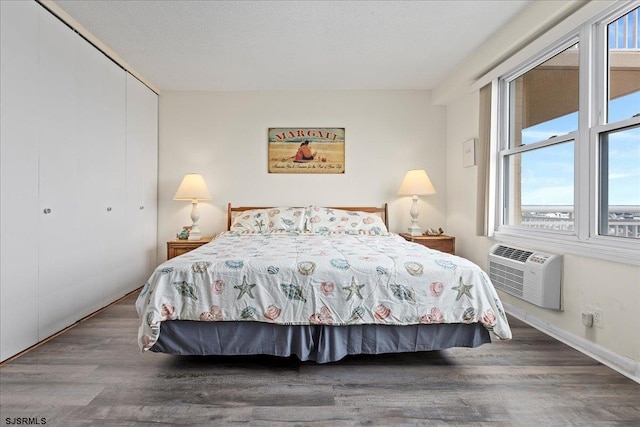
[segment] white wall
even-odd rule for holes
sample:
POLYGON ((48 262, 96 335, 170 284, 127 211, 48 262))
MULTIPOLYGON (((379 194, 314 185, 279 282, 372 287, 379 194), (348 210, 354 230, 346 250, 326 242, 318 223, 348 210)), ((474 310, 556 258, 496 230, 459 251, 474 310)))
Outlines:
MULTIPOLYGON (((610 363, 631 376, 638 378, 640 363, 640 267, 572 255, 565 255, 562 284, 564 311, 542 309, 504 293, 500 292, 503 301, 538 326, 610 363), (580 321, 585 303, 603 309, 604 328, 585 328, 580 321)), ((447 230, 456 237, 456 250, 458 254, 470 259, 486 269, 488 249, 496 242, 490 239, 475 236, 476 167, 464 168, 462 164, 462 145, 465 140, 478 135, 478 120, 479 98, 477 91, 447 105, 447 230)), ((534 249, 545 250, 545 248, 533 246, 534 249)))
POLYGON ((186 172, 203 173, 213 200, 200 203, 200 224, 204 236, 226 230, 226 208, 228 201, 237 206, 315 205, 334 206, 380 206, 389 202, 390 229, 397 232, 404 231, 410 224, 410 198, 398 198, 396 193, 406 171, 415 167, 427 170, 439 194, 425 197, 420 201, 420 223, 423 228, 444 226, 446 215, 446 181, 445 108, 432 106, 430 91, 245 91, 241 92, 163 92, 160 97, 159 164, 159 261, 166 259, 166 243, 185 225, 190 224, 190 204, 171 199, 186 172), (345 127, 345 174, 268 174, 267 169, 267 133, 269 127, 345 127))

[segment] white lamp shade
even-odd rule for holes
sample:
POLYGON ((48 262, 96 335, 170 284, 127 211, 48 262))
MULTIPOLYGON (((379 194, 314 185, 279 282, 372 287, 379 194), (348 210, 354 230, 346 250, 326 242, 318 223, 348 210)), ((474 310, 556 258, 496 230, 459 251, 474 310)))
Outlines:
POLYGON ((174 196, 174 200, 183 200, 187 201, 200 200, 211 200, 211 197, 209 193, 205 182, 201 174, 192 173, 185 175, 177 191, 174 196))
POLYGON ((415 169, 417 170, 409 170, 406 174, 402 183, 397 193, 398 196, 415 196, 436 194, 436 190, 426 172, 423 170, 415 169))

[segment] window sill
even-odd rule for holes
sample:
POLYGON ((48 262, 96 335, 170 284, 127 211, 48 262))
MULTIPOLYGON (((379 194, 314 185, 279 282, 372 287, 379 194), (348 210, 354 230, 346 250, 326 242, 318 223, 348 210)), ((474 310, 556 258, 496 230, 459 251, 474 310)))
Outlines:
POLYGON ((533 248, 540 250, 546 250, 554 253, 563 254, 570 254, 615 262, 640 266, 640 242, 631 242, 628 246, 613 245, 606 241, 594 240, 584 241, 580 241, 574 236, 557 234, 541 235, 541 233, 528 233, 502 230, 495 232, 491 238, 497 241, 518 246, 533 248))

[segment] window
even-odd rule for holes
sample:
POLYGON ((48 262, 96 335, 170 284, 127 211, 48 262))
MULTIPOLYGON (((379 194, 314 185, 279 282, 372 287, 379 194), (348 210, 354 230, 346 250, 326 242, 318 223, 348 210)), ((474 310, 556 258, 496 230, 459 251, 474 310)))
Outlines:
POLYGON ((504 177, 503 225, 564 231, 573 231, 574 193, 574 141, 578 127, 579 80, 578 75, 579 49, 577 42, 559 52, 552 52, 553 56, 525 72, 505 81, 506 96, 508 100, 508 138, 505 142, 505 148, 502 152, 504 177))
POLYGON ((640 47, 640 27, 639 23, 640 9, 636 8, 615 21, 607 25, 607 32, 606 53, 608 74, 607 91, 607 123, 628 119, 634 115, 640 114, 640 79, 639 75, 640 47))
POLYGON ((640 248, 640 10, 627 3, 589 23, 498 80, 497 179, 496 230, 499 235, 564 242, 577 248, 613 248, 636 251, 640 248))
POLYGON ((636 126, 602 133, 600 137, 599 151, 600 161, 599 185, 600 191, 599 204, 600 210, 598 231, 600 235, 640 239, 640 213, 638 209, 640 202, 640 126, 636 126))
POLYGON ((595 127, 598 137, 599 196, 598 201, 598 234, 602 236, 612 236, 624 238, 640 239, 640 126, 628 123, 640 115, 640 40, 639 9, 637 8, 606 25, 606 51, 607 69, 605 85, 606 107, 603 113, 603 125, 595 127))
POLYGON ((573 198, 574 184, 574 140, 569 140, 504 156, 505 157, 504 173, 511 179, 506 179, 504 200, 508 201, 504 207, 504 220, 506 225, 515 225, 530 228, 546 229, 567 232, 574 232, 573 214, 574 208, 573 198))

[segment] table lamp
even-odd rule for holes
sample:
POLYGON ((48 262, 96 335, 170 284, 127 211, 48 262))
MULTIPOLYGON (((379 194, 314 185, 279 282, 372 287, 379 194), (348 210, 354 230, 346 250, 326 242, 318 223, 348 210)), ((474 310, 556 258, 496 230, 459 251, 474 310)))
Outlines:
POLYGON ((412 223, 408 230, 411 236, 419 236, 423 233, 418 223, 418 217, 419 213, 418 208, 418 196, 436 194, 436 191, 430 179, 425 171, 416 169, 417 170, 409 170, 406 174, 402 183, 397 193, 398 196, 412 196, 413 202, 410 212, 412 219, 412 223))
POLYGON ((192 205, 191 217, 192 221, 192 227, 189 234, 188 240, 201 240, 201 234, 198 223, 199 218, 198 201, 207 200, 211 200, 206 184, 201 174, 191 173, 186 175, 185 175, 177 191, 174 196, 174 200, 191 201, 192 205))

